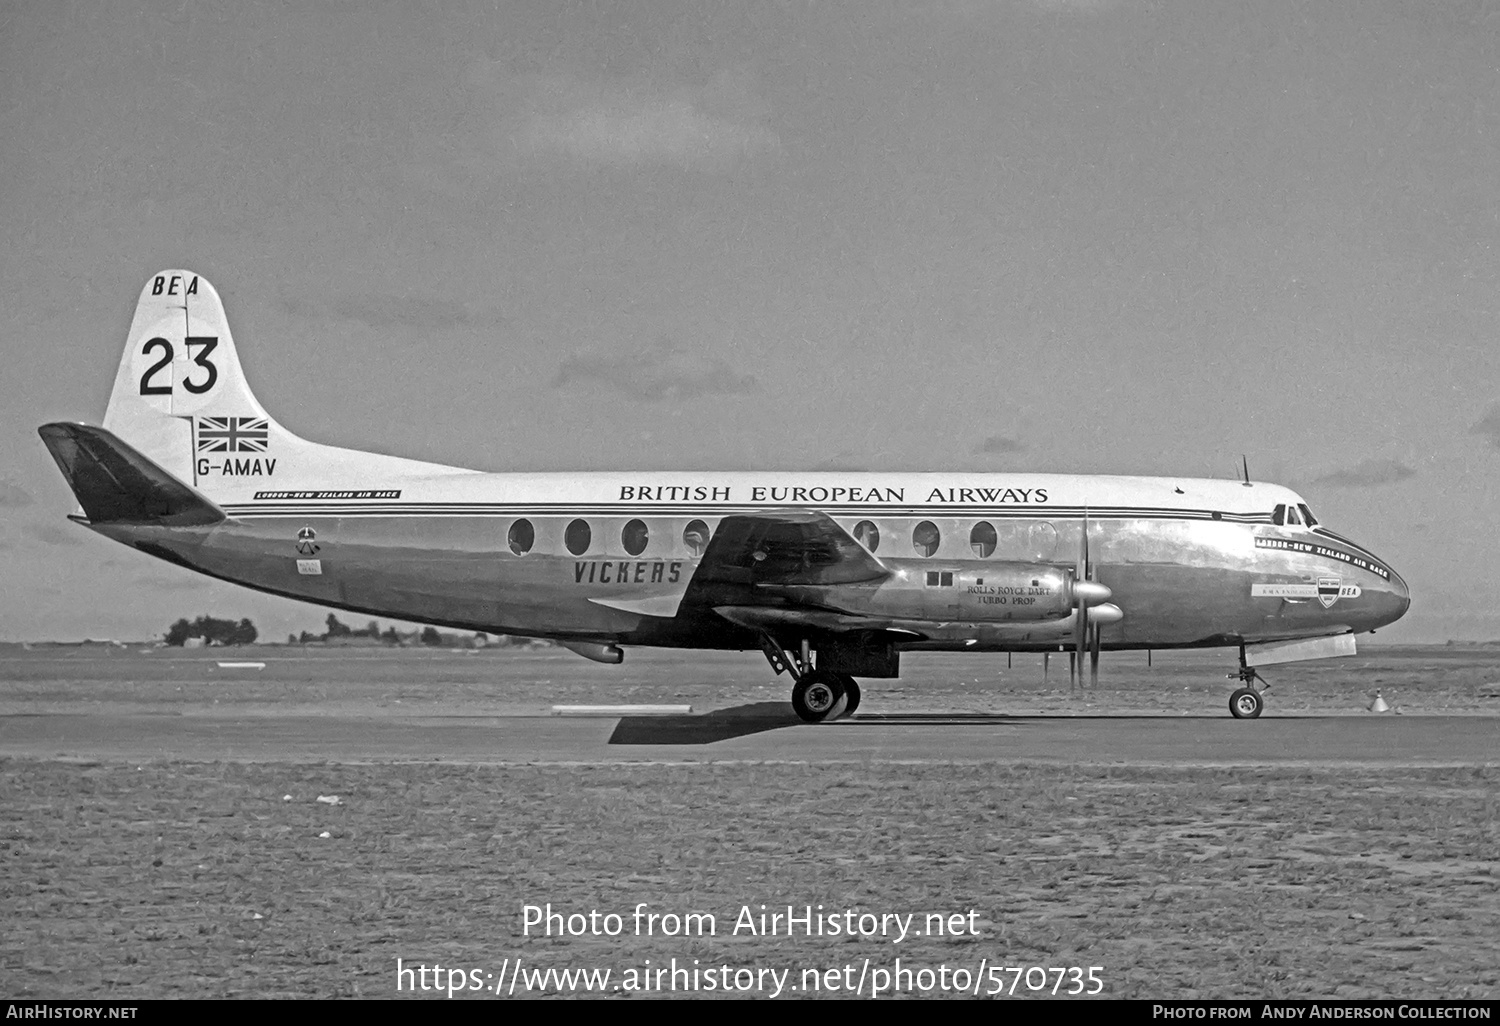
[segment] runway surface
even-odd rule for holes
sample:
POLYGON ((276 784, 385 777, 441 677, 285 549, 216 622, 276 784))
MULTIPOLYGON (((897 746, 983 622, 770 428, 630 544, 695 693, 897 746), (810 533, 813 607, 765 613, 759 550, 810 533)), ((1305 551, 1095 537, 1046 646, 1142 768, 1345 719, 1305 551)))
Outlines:
POLYGON ((418 715, 64 714, 0 715, 0 756, 76 760, 104 760, 359 763, 429 761, 473 764, 694 762, 745 761, 824 763, 871 762, 984 762, 1166 765, 1470 766, 1500 763, 1500 718, 1489 716, 1286 716, 1239 722, 1226 716, 1010 716, 963 713, 863 715, 833 724, 810 726, 797 721, 786 703, 764 702, 693 715, 608 717, 418 715))
POLYGON ((1212 653, 1114 657, 1087 690, 1032 659, 915 658, 901 680, 871 681, 855 719, 814 727, 795 720, 786 686, 750 654, 633 653, 625 666, 598 666, 564 652, 340 651, 263 646, 232 652, 85 647, 0 652, 0 835, 11 886, 0 952, 15 997, 394 997, 396 959, 488 970, 511 958, 545 971, 668 965, 673 958, 748 967, 833 968, 873 958, 883 965, 1102 966, 1108 997, 1494 997, 1496 778, 1500 772, 1500 651, 1386 651, 1278 672, 1262 719, 1232 720, 1223 665, 1212 653), (976 910, 983 928, 972 938, 914 937, 900 946, 819 936, 552 938, 527 935, 517 912, 526 905, 629 911, 642 902, 659 911, 711 911, 727 925, 746 904, 820 905, 892 913, 976 910), (552 705, 691 705, 691 715, 550 716, 552 705), (1392 711, 1367 712, 1378 690, 1392 711))

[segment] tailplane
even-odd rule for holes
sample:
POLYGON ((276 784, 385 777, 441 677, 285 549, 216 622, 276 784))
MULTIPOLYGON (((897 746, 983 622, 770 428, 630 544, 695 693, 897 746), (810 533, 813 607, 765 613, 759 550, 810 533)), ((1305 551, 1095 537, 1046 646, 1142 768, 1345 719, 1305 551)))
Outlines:
POLYGON ((80 424, 52 423, 39 428, 40 435, 67 480, 90 524, 152 524, 166 526, 192 526, 213 524, 226 519, 223 510, 105 429, 80 424))

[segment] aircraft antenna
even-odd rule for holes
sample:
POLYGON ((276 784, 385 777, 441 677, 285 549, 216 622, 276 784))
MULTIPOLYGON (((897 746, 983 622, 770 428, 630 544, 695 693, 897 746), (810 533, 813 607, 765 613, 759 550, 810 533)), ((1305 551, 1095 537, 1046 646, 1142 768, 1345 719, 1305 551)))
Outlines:
POLYGON ((1248 487, 1252 487, 1248 471, 1248 464, 1247 457, 1242 453, 1243 486, 1248 487))

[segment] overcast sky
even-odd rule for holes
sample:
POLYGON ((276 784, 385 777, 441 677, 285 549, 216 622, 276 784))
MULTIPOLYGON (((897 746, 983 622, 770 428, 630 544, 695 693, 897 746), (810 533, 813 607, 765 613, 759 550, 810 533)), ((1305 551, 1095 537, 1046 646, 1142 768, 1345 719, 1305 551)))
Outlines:
POLYGON ((63 519, 76 505, 34 430, 52 418, 100 421, 137 294, 149 273, 179 265, 205 274, 221 291, 247 373, 262 403, 291 430, 315 440, 486 469, 880 469, 1233 475, 1244 452, 1253 476, 1299 488, 1322 520, 1388 559, 1412 584, 1413 610, 1383 640, 1500 639, 1500 343, 1500 13, 1485 2, 1142 2, 1091 0, 671 4, 59 3, 0 5, 0 639, 149 637, 181 615, 251 616, 269 637, 318 627, 326 611, 221 585, 106 541, 63 519))

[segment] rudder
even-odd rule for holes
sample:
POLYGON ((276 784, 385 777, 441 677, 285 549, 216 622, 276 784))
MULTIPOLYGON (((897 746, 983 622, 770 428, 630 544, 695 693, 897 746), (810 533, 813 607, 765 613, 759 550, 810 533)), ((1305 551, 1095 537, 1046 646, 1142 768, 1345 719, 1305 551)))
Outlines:
POLYGON ((182 481, 194 482, 195 433, 203 417, 222 418, 225 431, 252 449, 266 440, 271 420, 251 392, 243 374, 221 300, 213 286, 202 276, 187 270, 165 270, 151 277, 141 292, 102 426, 182 481))

